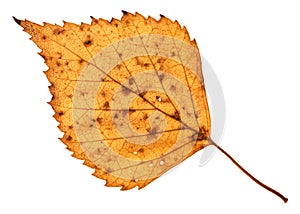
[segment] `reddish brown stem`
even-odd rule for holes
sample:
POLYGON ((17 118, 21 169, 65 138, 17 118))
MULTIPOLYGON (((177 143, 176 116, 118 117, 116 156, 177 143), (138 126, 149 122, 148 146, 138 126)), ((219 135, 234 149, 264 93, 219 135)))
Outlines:
POLYGON ((246 170, 232 157, 224 150, 211 139, 209 139, 210 143, 214 146, 231 160, 234 164, 250 178, 256 183, 264 188, 269 191, 276 195, 280 198, 286 203, 288 202, 288 198, 284 197, 282 194, 266 185, 257 179, 253 176, 246 170))

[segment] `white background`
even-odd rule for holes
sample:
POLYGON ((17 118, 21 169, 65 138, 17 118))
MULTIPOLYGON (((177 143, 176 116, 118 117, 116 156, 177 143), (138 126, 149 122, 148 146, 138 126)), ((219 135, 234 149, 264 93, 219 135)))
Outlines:
POLYGON ((232 1, 193 1, 189 0, 179 1, 154 0, 150 1, 109 0, 103 1, 64 1, 60 0, 44 1, 11 1, 0 2, 0 22, 1 26, 0 41, 1 67, 0 86, 1 107, 0 197, 0 213, 133 213, 300 213, 299 179, 300 147, 299 133, 300 109, 299 95, 300 65, 300 17, 298 1, 232 1), (131 12, 137 11, 146 16, 150 15, 156 18, 163 14, 173 20, 177 20, 189 30, 191 37, 196 39, 201 52, 213 67, 222 85, 226 102, 226 127, 221 145, 247 169, 262 181, 281 192, 290 199, 286 205, 278 198, 254 183, 232 164, 220 151, 203 167, 199 167, 201 152, 188 159, 175 170, 160 178, 142 190, 121 191, 117 188, 104 187, 105 182, 90 175, 92 170, 82 165, 80 161, 70 157, 70 153, 57 138, 63 136, 56 127, 57 123, 52 117, 53 111, 47 103, 51 97, 47 87, 49 85, 42 71, 47 70, 42 58, 36 54, 39 50, 22 29, 12 20, 11 16, 40 23, 44 22, 62 24, 62 20, 70 21, 78 24, 82 21, 90 23, 90 16, 108 19, 122 17, 121 9, 131 12))

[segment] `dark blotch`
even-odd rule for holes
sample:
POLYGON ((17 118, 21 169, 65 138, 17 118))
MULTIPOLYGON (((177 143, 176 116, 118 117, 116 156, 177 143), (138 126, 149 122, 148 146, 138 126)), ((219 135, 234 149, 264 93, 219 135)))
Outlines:
POLYGON ((112 169, 108 167, 105 171, 107 173, 111 173, 113 170, 112 169))
POLYGON ((137 151, 140 152, 144 152, 144 150, 145 149, 141 148, 137 151))
POLYGON ((142 61, 138 59, 140 58, 136 57, 136 61, 137 65, 143 65, 142 61))
POLYGON ((160 74, 159 76, 159 80, 162 81, 164 79, 165 75, 164 74, 160 74))
POLYGON ((160 58, 156 61, 159 63, 164 63, 165 61, 165 59, 161 58, 160 58))
POLYGON ((122 94, 126 96, 127 95, 131 92, 130 91, 127 87, 123 86, 122 87, 122 94))
POLYGON ((129 85, 132 85, 134 83, 133 78, 130 78, 129 81, 129 85))
POLYGON ((62 59, 62 53, 61 52, 57 52, 58 58, 58 59, 62 59))
POLYGON ((146 120, 148 119, 148 115, 146 114, 143 115, 143 120, 147 121, 146 120))
POLYGON ((176 86, 172 85, 171 85, 170 89, 171 91, 175 91, 176 90, 176 86))
POLYGON ((84 44, 86 46, 88 46, 92 44, 92 41, 89 39, 85 41, 84 44))
POLYGON ((128 115, 129 111, 127 110, 122 110, 122 117, 126 117, 128 115))
POLYGON ((103 118, 99 118, 99 117, 96 119, 99 124, 103 122, 103 118))
POLYGON ((155 135, 157 132, 157 128, 155 126, 154 128, 150 130, 149 134, 151 135, 155 135))
POLYGON ((62 34, 65 30, 63 29, 58 28, 54 29, 53 33, 56 35, 58 35, 62 34))
POLYGON ((73 138, 69 135, 66 139, 67 141, 71 141, 72 139, 73 138))
POLYGON ((106 101, 103 106, 105 108, 109 108, 109 102, 106 101))

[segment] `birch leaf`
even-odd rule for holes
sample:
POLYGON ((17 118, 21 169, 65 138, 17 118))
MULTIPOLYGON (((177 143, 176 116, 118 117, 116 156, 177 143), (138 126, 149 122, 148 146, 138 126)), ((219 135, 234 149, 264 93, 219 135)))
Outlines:
MULTIPOLYGON (((42 50, 40 54, 49 68, 45 73, 51 85, 49 89, 53 97, 49 103, 55 111, 54 117, 59 123, 59 128, 64 134, 61 140, 73 154, 73 157, 83 160, 85 165, 95 169, 94 175, 106 181, 106 186, 114 186, 126 190, 136 187, 143 188, 151 182, 198 151, 210 145, 215 146, 226 155, 250 177, 252 176, 238 164, 221 148, 210 139, 210 128, 211 122, 201 68, 200 54, 195 40, 191 40, 185 27, 180 26, 177 21, 173 21, 163 16, 157 21, 151 17, 146 18, 137 13, 131 14, 124 11, 121 20, 114 19, 110 21, 93 18, 91 24, 82 23, 81 25, 65 22, 63 26, 48 24, 39 25, 27 20, 22 21, 14 18, 17 23, 23 27, 25 32, 31 35, 31 40, 42 50)), ((287 200, 279 192, 268 189, 274 193, 287 200)), ((252 178, 258 185, 262 183, 252 178)))

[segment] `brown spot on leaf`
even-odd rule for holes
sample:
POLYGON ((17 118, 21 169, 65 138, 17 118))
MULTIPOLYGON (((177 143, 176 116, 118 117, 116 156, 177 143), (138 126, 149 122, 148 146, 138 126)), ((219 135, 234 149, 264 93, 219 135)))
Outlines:
POLYGON ((98 117, 96 120, 100 125, 103 121, 103 118, 101 117, 102 118, 98 117))
POLYGON ((131 90, 125 86, 122 86, 122 94, 126 96, 131 92, 131 90))
POLYGON ((176 86, 175 85, 171 85, 170 88, 170 90, 174 92, 175 90, 176 92, 176 86))
POLYGON ((92 43, 91 39, 87 39, 84 43, 85 46, 89 46, 93 44, 92 43))
POLYGON ((159 80, 162 81, 163 81, 163 80, 165 76, 165 74, 163 73, 159 75, 159 80))
POLYGON ((138 151, 139 153, 143 153, 144 151, 143 147, 142 149, 141 147, 138 151))
POLYGON ((145 120, 145 122, 148 118, 148 116, 145 112, 143 115, 143 120, 145 120))
POLYGON ((110 106, 109 107, 109 102, 106 101, 103 105, 103 108, 109 108, 110 106))
POLYGON ((157 61, 157 63, 164 63, 166 59, 162 58, 159 58, 157 61))
POLYGON ((57 28, 53 30, 53 32, 55 35, 59 35, 64 33, 65 31, 66 30, 59 28, 57 28))
POLYGON ((133 78, 130 78, 128 82, 130 84, 128 85, 133 85, 134 81, 133 78))

